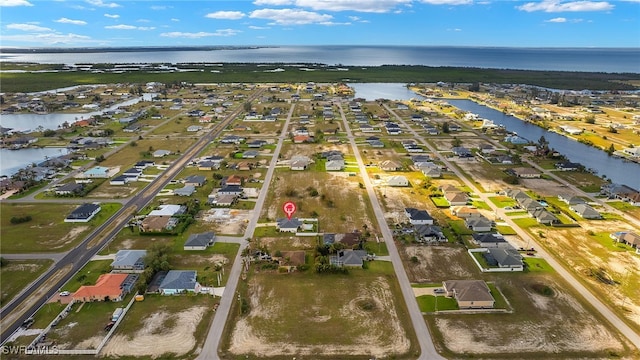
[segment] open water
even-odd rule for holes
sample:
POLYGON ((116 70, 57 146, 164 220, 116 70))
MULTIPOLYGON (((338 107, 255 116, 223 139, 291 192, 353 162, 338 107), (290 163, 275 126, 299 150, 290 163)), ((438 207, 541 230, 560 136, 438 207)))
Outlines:
POLYGON ((110 63, 116 64, 129 63, 284 63, 308 63, 351 66, 410 65, 419 65, 439 67, 463 67, 505 69, 572 71, 623 73, 640 73, 640 48, 525 48, 479 47, 417 46, 342 46, 281 46, 235 49, 151 51, 111 52, 106 49, 77 53, 12 53, 0 49, 0 61, 47 63, 51 64, 110 63))

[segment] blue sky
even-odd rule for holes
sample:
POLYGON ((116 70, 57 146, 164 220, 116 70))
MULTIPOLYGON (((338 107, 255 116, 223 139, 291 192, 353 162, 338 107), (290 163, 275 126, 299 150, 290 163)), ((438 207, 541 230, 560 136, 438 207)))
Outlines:
POLYGON ((587 0, 544 0, 538 1, 486 0, 310 0, 194 1, 40 0, 0 0, 0 47, 106 47, 129 46, 244 45, 377 45, 551 47, 640 47, 640 0, 593 1, 587 0))

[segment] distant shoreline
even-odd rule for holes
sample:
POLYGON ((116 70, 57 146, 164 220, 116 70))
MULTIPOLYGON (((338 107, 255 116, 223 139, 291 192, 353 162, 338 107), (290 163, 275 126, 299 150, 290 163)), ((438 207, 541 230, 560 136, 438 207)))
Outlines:
POLYGON ((154 52, 177 51, 204 51, 227 50, 247 50, 265 48, 269 48, 273 46, 159 46, 157 47, 106 47, 56 48, 52 47, 42 48, 0 48, 0 53, 13 54, 49 53, 91 53, 114 52, 154 52))

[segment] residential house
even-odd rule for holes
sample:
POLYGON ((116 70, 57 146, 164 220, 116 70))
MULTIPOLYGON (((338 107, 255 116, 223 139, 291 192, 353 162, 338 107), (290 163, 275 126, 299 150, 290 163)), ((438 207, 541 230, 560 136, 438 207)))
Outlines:
POLYGON ((521 168, 516 168, 508 169, 507 172, 511 173, 511 174, 520 178, 540 178, 541 176, 541 172, 532 168, 520 167, 521 168))
POLYGON ((609 236, 617 242, 621 242, 636 248, 640 248, 640 235, 634 232, 628 231, 621 231, 610 234, 612 235, 609 236))
POLYGON ((497 233, 473 233, 472 236, 473 242, 479 246, 485 248, 498 248, 510 246, 509 244, 501 234, 497 233))
POLYGON ((447 239, 442 231, 440 227, 433 225, 416 225, 414 228, 414 234, 417 242, 423 243, 442 242, 446 242, 447 239))
POLYGON ((96 166, 84 172, 81 177, 88 178, 109 178, 116 174, 119 170, 111 169, 107 167, 96 166))
POLYGON ((466 205, 468 201, 468 196, 466 193, 460 192, 451 192, 449 191, 444 194, 445 199, 449 202, 450 206, 453 206, 466 205))
POLYGON ((611 184, 606 184, 601 187, 601 193, 611 198, 616 198, 630 203, 635 206, 640 206, 640 192, 637 190, 626 185, 619 184, 613 183, 609 183, 611 184))
POLYGON ((401 175, 396 175, 398 176, 390 176, 387 180, 387 184, 388 186, 397 187, 405 187, 409 186, 409 182, 407 178, 406 177, 401 175))
POLYGON ((586 202, 583 198, 569 194, 558 194, 558 199, 569 205, 587 204, 586 203, 586 202))
POLYGON ((341 158, 339 159, 330 160, 325 163, 325 167, 326 171, 341 171, 344 169, 345 165, 345 161, 341 158))
POLYGON ((221 195, 232 195, 238 197, 242 196, 244 193, 244 191, 241 186, 235 185, 226 185, 224 186, 218 190, 218 194, 221 195))
POLYGON ((144 271, 145 267, 144 259, 147 253, 147 250, 134 250, 126 249, 124 250, 119 250, 116 254, 114 260, 111 264, 112 273, 140 273, 144 271))
POLYGON ((196 190, 195 186, 191 185, 184 185, 184 187, 178 189, 174 189, 173 192, 174 195, 181 196, 191 196, 196 190))
POLYGON ((171 154, 171 151, 167 150, 157 150, 153 152, 153 157, 156 158, 161 158, 167 156, 171 154))
POLYGON ((289 219, 285 218, 281 218, 276 220, 276 229, 280 232, 288 232, 295 233, 299 231, 303 224, 298 218, 293 218, 289 219))
POLYGON ((184 250, 206 250, 206 248, 214 244, 216 239, 216 235, 212 232, 204 232, 206 233, 191 234, 185 242, 184 245, 184 250))
POLYGON ((90 203, 86 203, 81 205, 70 213, 64 220, 64 222, 89 222, 101 209, 99 204, 90 203))
POLYGON ((203 126, 195 125, 191 125, 187 127, 186 131, 189 132, 197 132, 203 129, 203 126))
POLYGON ((511 245, 506 247, 495 247, 487 248, 487 251, 483 255, 485 259, 490 266, 496 266, 502 268, 508 268, 512 271, 524 271, 524 264, 521 256, 511 245))
POLYGON ((176 295, 184 293, 199 293, 201 289, 201 285, 197 281, 197 272, 193 270, 169 270, 159 286, 159 292, 163 295, 176 295))
POLYGON ((465 226, 470 229, 477 232, 486 232, 491 231, 493 223, 492 221, 481 215, 481 216, 469 218, 465 219, 465 226))
POLYGON ((473 155, 469 149, 464 147, 454 147, 453 146, 452 151, 456 156, 463 158, 468 157, 472 157, 473 155))
POLYGON ((572 205, 571 204, 570 209, 580 215, 582 218, 587 219, 602 219, 602 215, 597 211, 590 206, 585 203, 578 203, 580 204, 572 205))
POLYGON ((402 165, 398 162, 393 160, 383 160, 379 165, 380 169, 384 171, 397 171, 402 169, 402 165))
POLYGON ((537 220, 538 223, 547 225, 551 225, 555 224, 560 223, 560 220, 554 215, 548 211, 544 209, 540 208, 535 210, 529 211, 530 215, 537 220))
POLYGON ((138 161, 134 166, 134 168, 141 170, 143 170, 147 168, 147 167, 151 167, 156 165, 154 161, 152 160, 140 160, 142 161, 138 161))
POLYGON ((460 309, 483 308, 494 308, 495 301, 491 293, 489 288, 483 280, 450 280, 443 282, 443 288, 446 294, 446 296, 455 298, 460 309))
POLYGON ((221 185, 224 186, 241 186, 243 182, 243 178, 240 176, 234 174, 223 178, 221 181, 221 185))
POLYGON ((251 159, 256 158, 259 154, 259 152, 255 150, 248 150, 242 153, 242 158, 245 159, 251 159))
POLYGON ((465 219, 469 218, 473 218, 482 216, 478 209, 476 208, 471 207, 467 206, 454 206, 450 207, 451 214, 457 217, 465 219))
POLYGON ((560 170, 561 171, 576 171, 581 169, 582 165, 578 163, 568 162, 569 161, 565 162, 560 162, 555 164, 556 169, 560 170))
POLYGON ((55 189, 55 194, 64 196, 65 195, 77 195, 81 193, 84 188, 84 184, 72 183, 67 183, 62 185, 55 189))
POLYGON ((132 179, 124 175, 120 175, 116 177, 111 179, 109 183, 111 185, 117 186, 126 185, 128 182, 133 181, 132 179))
POLYGON ((185 178, 184 183, 187 186, 191 186, 198 187, 203 186, 206 182, 206 177, 202 175, 190 175, 185 178))
POLYGON ((362 267, 366 258, 367 258, 367 254, 365 250, 357 250, 346 249, 342 250, 339 250, 335 256, 330 256, 330 264, 341 267, 362 267))
POLYGON ((122 273, 110 273, 108 274, 101 274, 98 278, 95 285, 82 285, 72 296, 74 301, 82 302, 105 301, 121 301, 132 288, 138 275, 122 273))
POLYGON ((419 210, 415 208, 405 208, 405 214, 409 220, 409 223, 413 225, 434 225, 434 220, 426 210, 419 210))
POLYGON ((220 162, 216 162, 208 160, 204 160, 199 162, 198 162, 197 166, 198 170, 215 170, 220 168, 220 162))
POLYGON ((240 171, 248 171, 252 169, 253 167, 253 163, 246 161, 241 161, 236 164, 235 168, 240 171))

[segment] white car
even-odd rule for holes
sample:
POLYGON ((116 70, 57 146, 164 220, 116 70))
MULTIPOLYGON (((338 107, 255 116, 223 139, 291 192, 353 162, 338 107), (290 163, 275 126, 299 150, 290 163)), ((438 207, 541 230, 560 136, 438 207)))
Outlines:
POLYGON ((70 292, 68 291, 64 291, 59 294, 59 295, 64 297, 65 296, 69 296, 70 294, 70 292))

